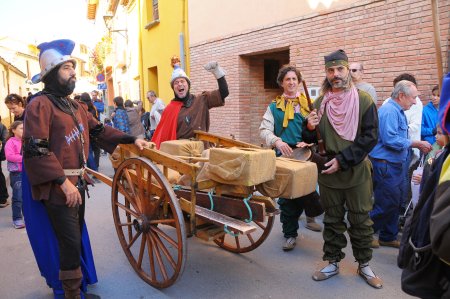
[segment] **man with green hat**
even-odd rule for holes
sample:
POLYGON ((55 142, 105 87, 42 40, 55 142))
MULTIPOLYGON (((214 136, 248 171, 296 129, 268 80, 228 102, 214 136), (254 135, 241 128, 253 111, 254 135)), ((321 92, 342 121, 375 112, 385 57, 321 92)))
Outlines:
POLYGON ((326 169, 319 173, 319 185, 322 205, 325 211, 324 221, 324 233, 323 260, 330 263, 314 273, 312 277, 315 281, 325 280, 339 273, 339 262, 346 256, 342 250, 347 244, 347 240, 344 234, 347 228, 344 218, 347 211, 347 220, 350 225, 348 229, 354 257, 359 264, 357 272, 369 285, 375 288, 382 288, 382 280, 370 269, 369 262, 372 257, 371 243, 373 234, 372 223, 368 213, 372 208, 372 190, 371 165, 366 156, 376 144, 378 137, 378 120, 377 109, 370 96, 366 92, 358 90, 353 83, 350 75, 347 55, 342 49, 325 56, 325 64, 326 78, 322 84, 320 97, 313 103, 315 108, 308 117, 307 130, 303 130, 303 137, 305 142, 317 142, 316 131, 317 125, 324 142, 328 161, 325 165, 326 169))

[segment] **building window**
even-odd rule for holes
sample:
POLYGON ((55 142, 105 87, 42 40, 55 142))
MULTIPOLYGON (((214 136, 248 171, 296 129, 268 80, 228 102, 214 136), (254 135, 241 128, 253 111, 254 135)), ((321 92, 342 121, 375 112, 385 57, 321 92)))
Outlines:
POLYGON ((159 20, 159 15, 158 4, 158 0, 152 0, 153 14, 153 20, 159 20))
POLYGON ((264 62, 264 89, 278 89, 279 87, 276 81, 277 75, 280 68, 280 62, 279 60, 269 59, 265 59, 264 62))

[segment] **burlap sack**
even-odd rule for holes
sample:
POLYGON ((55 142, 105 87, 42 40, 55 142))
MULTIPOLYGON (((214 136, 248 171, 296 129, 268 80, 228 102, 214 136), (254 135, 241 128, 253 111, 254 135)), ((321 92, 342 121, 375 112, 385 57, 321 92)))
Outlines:
MULTIPOLYGON (((168 173, 166 177, 167 181, 171 184, 178 184, 179 179, 180 181, 181 174, 177 171, 168 168, 168 173)), ((157 165, 157 166, 163 175, 164 177, 163 166, 161 165, 157 165)), ((156 179, 152 176, 152 182, 155 183, 156 183, 156 179)))
POLYGON ((124 151, 124 155, 122 158, 120 146, 117 146, 114 151, 109 157, 110 160, 114 169, 118 168, 118 167, 124 160, 130 158, 137 157, 139 156, 128 151, 124 151))
POLYGON ((253 149, 247 148, 243 149, 237 148, 211 148, 210 153, 209 164, 204 166, 205 172, 206 170, 205 176, 210 179, 224 184, 250 186, 256 185, 273 179, 275 174, 275 154, 273 150, 265 149, 253 149))
POLYGON ((309 194, 315 191, 317 183, 318 175, 317 167, 313 162, 302 161, 278 157, 280 158, 276 158, 276 171, 274 180, 267 181, 256 186, 257 190, 264 195, 274 198, 279 197, 293 199, 309 194))
POLYGON ((202 141, 198 141, 183 139, 178 140, 174 140, 162 142, 160 146, 160 151, 176 156, 199 157, 202 153, 204 149, 204 144, 202 141))

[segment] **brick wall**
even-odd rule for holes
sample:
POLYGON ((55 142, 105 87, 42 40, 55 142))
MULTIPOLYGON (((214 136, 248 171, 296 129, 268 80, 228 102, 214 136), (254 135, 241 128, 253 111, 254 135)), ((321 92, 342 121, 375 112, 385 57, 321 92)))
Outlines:
MULTIPOLYGON (((365 70, 365 80, 374 85, 377 91, 380 103, 391 94, 393 78, 404 72, 415 74, 423 102, 427 103, 433 86, 437 84, 437 77, 430 0, 376 0, 338 10, 300 18, 300 19, 209 41, 190 47, 192 92, 217 88, 217 83, 211 74, 203 70, 203 65, 210 60, 217 60, 226 71, 230 92, 225 107, 211 109, 211 126, 210 131, 224 135, 234 134, 237 139, 260 144, 258 128, 263 114, 269 102, 279 92, 272 90, 264 90, 263 58, 288 50, 290 62, 299 66, 309 85, 320 86, 325 76, 322 56, 342 47, 347 52, 350 61, 363 62, 365 70)), ((444 65, 444 73, 448 72, 447 54, 449 50, 450 0, 438 0, 440 15, 440 31, 444 65)))

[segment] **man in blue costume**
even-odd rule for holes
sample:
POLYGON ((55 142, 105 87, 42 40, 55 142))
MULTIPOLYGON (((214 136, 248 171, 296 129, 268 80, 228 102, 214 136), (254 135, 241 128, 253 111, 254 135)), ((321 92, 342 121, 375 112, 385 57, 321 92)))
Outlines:
POLYGON ((38 46, 40 53, 39 58, 41 73, 32 78, 33 83, 43 82, 45 86, 44 90, 36 95, 27 106, 25 113, 23 144, 23 156, 25 172, 23 182, 24 211, 29 239, 35 255, 39 269, 54 292, 55 298, 93 298, 93 295, 84 294, 87 284, 97 283, 97 279, 86 226, 84 220, 85 194, 88 177, 84 170, 89 148, 89 140, 95 140, 99 146, 111 153, 119 143, 134 143, 141 149, 148 143, 110 127, 105 127, 89 113, 86 106, 69 98, 75 86, 76 78, 75 68, 77 63, 71 56, 75 43, 70 40, 56 40, 38 46))

